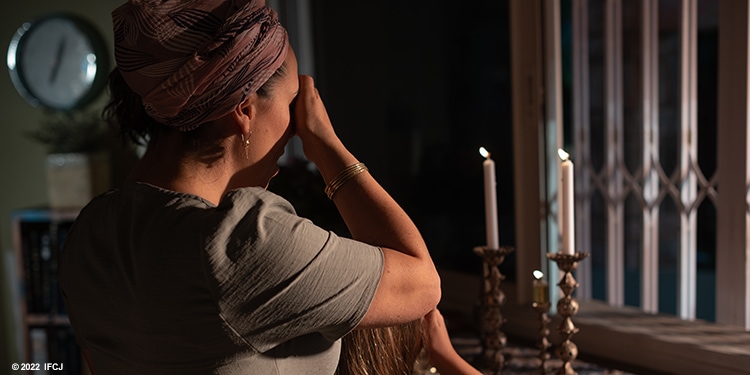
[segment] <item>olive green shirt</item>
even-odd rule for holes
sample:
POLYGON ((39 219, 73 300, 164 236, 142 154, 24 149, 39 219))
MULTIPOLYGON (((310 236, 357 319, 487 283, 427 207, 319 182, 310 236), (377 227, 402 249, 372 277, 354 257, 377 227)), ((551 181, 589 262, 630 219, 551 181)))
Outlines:
POLYGON ((291 205, 279 196, 260 188, 245 188, 229 192, 217 206, 196 196, 169 191, 143 183, 129 183, 122 187, 97 197, 82 210, 66 239, 60 262, 60 285, 78 343, 89 351, 97 373, 109 374, 334 374, 340 351, 339 339, 359 323, 369 308, 382 273, 384 256, 379 248, 338 236, 296 215, 291 205))

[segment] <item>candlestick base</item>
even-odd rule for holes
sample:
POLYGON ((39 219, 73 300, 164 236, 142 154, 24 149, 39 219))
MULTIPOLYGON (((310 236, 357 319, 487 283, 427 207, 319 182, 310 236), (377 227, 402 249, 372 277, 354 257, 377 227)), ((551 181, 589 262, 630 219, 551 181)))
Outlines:
POLYGON ((539 339, 536 346, 540 351, 538 357, 540 360, 539 371, 542 375, 546 374, 546 362, 550 357, 550 355, 547 350, 552 346, 549 340, 549 334, 550 332, 547 326, 551 321, 548 315, 549 310, 551 306, 550 302, 540 303, 534 302, 532 306, 538 314, 539 332, 539 339))
POLYGON ((506 344, 507 339, 500 326, 505 322, 500 310, 505 301, 505 296, 500 287, 501 282, 506 278, 497 268, 504 260, 506 256, 514 251, 514 247, 502 246, 497 249, 484 246, 474 247, 474 253, 483 259, 483 282, 481 291, 479 311, 481 315, 480 328, 480 335, 482 347, 482 352, 472 364, 486 374, 501 375, 504 364, 504 359, 502 351, 506 344))
POLYGON ((557 374, 562 375, 575 375, 578 373, 573 369, 572 362, 578 355, 578 348, 570 338, 580 330, 573 323, 572 318, 578 311, 579 304, 572 296, 572 292, 579 286, 572 274, 580 261, 588 257, 589 253, 583 253, 577 252, 573 254, 548 253, 547 258, 556 262, 560 270, 564 273, 558 285, 563 293, 557 304, 557 309, 559 314, 563 319, 558 329, 563 339, 556 351, 557 356, 564 364, 558 369, 557 374))

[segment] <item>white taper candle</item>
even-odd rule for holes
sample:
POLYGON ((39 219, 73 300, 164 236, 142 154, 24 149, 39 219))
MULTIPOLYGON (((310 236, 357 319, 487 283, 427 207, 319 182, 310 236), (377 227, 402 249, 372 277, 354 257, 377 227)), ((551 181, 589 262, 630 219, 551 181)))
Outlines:
POLYGON ((482 146, 479 151, 485 159, 483 163, 484 181, 485 209, 485 215, 487 246, 488 248, 497 249, 499 248, 498 218, 497 207, 496 186, 495 163, 490 157, 490 153, 482 146))
POLYGON ((573 255, 575 251, 575 228, 574 205, 574 165, 569 159, 569 154, 562 149, 558 149, 558 154, 562 160, 560 184, 558 194, 558 199, 560 214, 560 221, 559 225, 561 229, 562 239, 560 253, 573 255))

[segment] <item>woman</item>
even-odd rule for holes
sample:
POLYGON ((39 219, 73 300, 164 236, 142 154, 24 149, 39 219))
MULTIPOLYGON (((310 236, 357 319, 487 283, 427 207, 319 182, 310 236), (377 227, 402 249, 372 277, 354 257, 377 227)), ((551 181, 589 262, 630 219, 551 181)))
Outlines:
POLYGON ((92 200, 81 212, 67 238, 61 257, 60 284, 76 337, 95 372, 109 374, 333 374, 340 356, 340 338, 355 328, 375 328, 414 321, 434 309, 440 297, 439 278, 423 240, 413 222, 336 135, 311 77, 297 75, 297 61, 275 13, 258 0, 222 1, 132 0, 113 12, 117 67, 111 77, 108 117, 128 135, 148 139, 147 150, 124 185, 92 200), (352 234, 352 239, 339 237, 296 215, 288 201, 264 189, 278 170, 276 163, 293 134, 301 139, 306 157, 316 164, 327 186, 326 190, 352 234))

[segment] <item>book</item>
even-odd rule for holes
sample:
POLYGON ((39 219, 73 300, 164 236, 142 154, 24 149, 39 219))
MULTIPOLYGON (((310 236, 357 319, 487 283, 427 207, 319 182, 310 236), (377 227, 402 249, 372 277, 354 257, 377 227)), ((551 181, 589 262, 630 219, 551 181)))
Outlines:
POLYGON ((66 313, 59 286, 58 268, 59 264, 59 254, 72 221, 55 222, 49 221, 21 221, 20 226, 22 245, 22 253, 24 286, 21 291, 25 294, 28 314, 66 315, 66 313))
POLYGON ((49 229, 49 223, 31 222, 22 222, 20 226, 22 243, 22 249, 24 285, 23 290, 26 298, 27 308, 27 313, 33 314, 46 313, 50 312, 44 308, 43 295, 45 290, 43 276, 42 256, 43 238, 48 235, 49 229))
POLYGON ((75 220, 75 213, 37 209, 28 209, 14 212, 14 241, 20 265, 19 276, 18 298, 25 302, 24 329, 23 334, 26 338, 26 361, 35 367, 28 373, 33 374, 64 374, 79 375, 85 373, 85 365, 68 319, 59 285, 59 265, 60 253, 70 228, 75 220))

